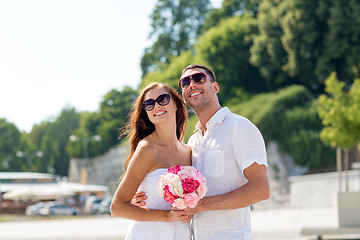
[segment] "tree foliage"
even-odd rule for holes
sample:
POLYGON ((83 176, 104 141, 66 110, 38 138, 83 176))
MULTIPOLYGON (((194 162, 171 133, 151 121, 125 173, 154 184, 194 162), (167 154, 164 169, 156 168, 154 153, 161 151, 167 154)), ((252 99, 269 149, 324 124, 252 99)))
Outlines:
POLYGON ((248 101, 231 107, 232 111, 248 118, 256 125, 258 126, 262 133, 266 142, 273 140, 279 142, 280 149, 293 157, 296 163, 302 166, 307 166, 311 169, 317 169, 326 166, 331 166, 334 162, 333 150, 327 147, 321 142, 319 133, 322 127, 320 118, 317 113, 317 100, 313 99, 309 91, 302 86, 295 85, 270 93, 258 94, 248 101))
POLYGON ((201 27, 207 14, 211 8, 210 1, 208 0, 158 0, 154 10, 151 16, 152 22, 151 24, 152 30, 150 34, 150 39, 154 39, 153 45, 145 50, 144 54, 141 60, 141 68, 144 77, 149 72, 161 69, 162 63, 169 63, 173 56, 179 56, 184 51, 192 49, 193 44, 197 38, 201 27))
POLYGON ((43 153, 41 158, 35 155, 27 160, 31 161, 30 168, 26 171, 48 172, 55 173, 61 175, 67 175, 68 171, 69 157, 65 150, 66 145, 72 132, 79 126, 80 117, 74 108, 66 107, 61 112, 59 116, 53 122, 46 121, 34 126, 31 132, 23 135, 24 141, 23 148, 19 150, 30 155, 39 151, 43 153))
POLYGON ((358 66, 360 58, 359 51, 360 42, 359 25, 359 11, 360 3, 356 1, 347 1, 337 0, 331 1, 323 0, 319 1, 303 0, 286 1, 276 0, 265 0, 260 4, 258 18, 259 34, 254 37, 254 44, 251 50, 251 62, 259 67, 269 86, 274 89, 296 83, 303 85, 315 93, 321 93, 323 89, 323 83, 325 79, 332 71, 336 71, 341 80, 349 82, 352 78, 352 67, 358 66))
POLYGON ((114 89, 105 94, 101 103, 100 104, 100 112, 85 112, 81 114, 80 126, 72 134, 77 137, 75 141, 69 141, 66 148, 68 153, 71 157, 83 158, 86 154, 89 157, 93 157, 104 153, 114 146, 120 143, 121 139, 119 139, 119 130, 123 127, 127 120, 128 115, 137 96, 136 91, 129 87, 124 87, 122 91, 114 89), (100 135, 101 140, 99 141, 92 137, 93 136, 100 135))
POLYGON ((326 86, 325 90, 328 95, 323 94, 319 98, 319 106, 318 111, 323 123, 324 127, 321 132, 321 138, 325 144, 328 144, 334 147, 339 147, 342 149, 349 149, 360 140, 360 124, 359 120, 360 114, 360 79, 356 79, 349 91, 345 91, 345 83, 338 80, 334 71, 325 82, 326 86))
POLYGON ((194 56, 192 52, 190 51, 186 51, 181 53, 181 55, 173 59, 173 61, 167 65, 166 69, 165 69, 161 71, 155 71, 148 74, 143 78, 139 86, 139 89, 141 89, 147 85, 153 82, 158 82, 165 83, 175 88, 179 89, 178 84, 181 73, 184 67, 190 64, 194 61, 194 56))
POLYGON ((255 18, 257 17, 258 8, 260 3, 263 0, 223 0, 221 8, 217 9, 212 9, 208 14, 205 19, 204 25, 202 26, 201 31, 204 32, 216 26, 222 21, 228 18, 236 16, 242 16, 245 14, 247 14, 255 18))
POLYGON ((5 119, 4 118, 0 118, 0 171, 11 171, 17 168, 16 155, 16 153, 19 149, 21 134, 17 127, 14 124, 10 123, 5 119))
POLYGON ((252 42, 251 35, 256 33, 257 31, 254 19, 246 15, 246 16, 229 18, 223 21, 218 25, 202 35, 195 47, 197 56, 203 62, 216 70, 217 81, 220 83, 220 101, 225 102, 231 98, 241 99, 244 93, 255 94, 269 90, 265 86, 264 81, 257 68, 250 64, 249 60, 250 56, 250 49, 252 42))

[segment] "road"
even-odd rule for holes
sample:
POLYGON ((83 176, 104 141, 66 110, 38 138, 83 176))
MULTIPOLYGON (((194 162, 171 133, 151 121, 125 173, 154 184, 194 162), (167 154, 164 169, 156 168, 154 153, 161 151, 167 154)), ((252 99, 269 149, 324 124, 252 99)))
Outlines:
POLYGON ((0 223, 0 239, 3 240, 101 240, 122 240, 124 239, 129 221, 124 219, 116 218, 112 218, 109 216, 97 216, 92 218, 80 218, 57 220, 24 221, 0 223))
MULTIPOLYGON (((22 221, 6 222, 0 223, 0 240, 123 240, 129 223, 129 221, 121 218, 113 218, 108 215, 104 216, 85 217, 77 217, 69 219, 51 220, 46 218, 34 221, 22 221)), ((252 211, 252 221, 254 236, 254 240, 297 240, 316 239, 313 237, 305 237, 300 235, 301 229, 305 227, 336 227, 336 213, 334 209, 323 209, 285 209, 252 211)), ((355 240, 360 238, 351 238, 355 240)))

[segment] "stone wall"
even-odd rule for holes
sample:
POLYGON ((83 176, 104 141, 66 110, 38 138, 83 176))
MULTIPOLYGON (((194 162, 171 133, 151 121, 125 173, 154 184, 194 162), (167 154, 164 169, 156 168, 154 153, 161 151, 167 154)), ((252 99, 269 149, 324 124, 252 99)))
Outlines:
POLYGON ((307 168, 301 167, 295 164, 295 163, 291 156, 287 155, 286 153, 282 153, 279 149, 278 143, 274 141, 267 142, 267 157, 269 168, 268 175, 270 187, 270 198, 267 200, 256 204, 252 207, 257 208, 268 209, 289 207, 290 199, 290 187, 289 176, 297 176, 303 174, 307 172, 307 168))
POLYGON ((92 184, 101 185, 109 187, 111 196, 114 193, 117 187, 119 178, 123 172, 123 162, 127 159, 129 147, 127 146, 119 146, 111 149, 103 155, 88 159, 78 159, 74 158, 70 159, 68 176, 70 182, 84 183, 84 181, 88 184, 92 184), (84 172, 86 173, 86 177, 84 176, 84 172))

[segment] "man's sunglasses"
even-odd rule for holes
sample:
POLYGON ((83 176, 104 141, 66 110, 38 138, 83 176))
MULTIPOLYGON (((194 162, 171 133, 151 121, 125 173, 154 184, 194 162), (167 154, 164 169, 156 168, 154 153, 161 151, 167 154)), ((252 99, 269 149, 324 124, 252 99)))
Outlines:
POLYGON ((168 94, 162 94, 155 99, 156 100, 152 99, 148 99, 142 103, 142 106, 144 110, 149 111, 153 110, 155 106, 155 102, 156 102, 161 106, 165 106, 169 104, 170 100, 170 95, 168 94))
POLYGON ((202 84, 206 82, 206 76, 208 76, 204 73, 195 73, 195 74, 185 77, 181 79, 180 79, 179 83, 179 87, 183 90, 184 90, 189 87, 191 80, 198 84, 202 84))

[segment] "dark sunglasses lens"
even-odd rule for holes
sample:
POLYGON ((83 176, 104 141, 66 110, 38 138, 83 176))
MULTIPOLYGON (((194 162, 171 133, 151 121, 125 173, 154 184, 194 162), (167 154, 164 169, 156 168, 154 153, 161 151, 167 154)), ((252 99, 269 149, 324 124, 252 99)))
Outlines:
POLYGON ((186 77, 180 81, 179 85, 181 89, 186 89, 190 84, 191 79, 195 82, 200 84, 204 83, 206 79, 205 74, 201 73, 198 73, 191 76, 187 77, 186 77))
POLYGON ((196 74, 195 73, 192 77, 193 80, 197 83, 203 83, 205 82, 205 78, 204 74, 200 73, 196 74))
POLYGON ((159 104, 159 105, 163 106, 167 105, 170 101, 170 95, 168 94, 163 94, 159 96, 156 100, 159 104))
POLYGON ((142 106, 146 111, 150 111, 154 108, 155 104, 155 100, 151 99, 147 99, 149 100, 144 101, 142 105, 142 106))
POLYGON ((190 77, 187 77, 183 79, 180 81, 180 87, 181 89, 185 89, 189 86, 190 82, 190 77))
POLYGON ((164 106, 168 104, 169 104, 170 100, 170 95, 168 94, 163 94, 159 96, 158 96, 156 100, 150 99, 147 100, 142 103, 142 106, 144 110, 149 111, 153 110, 155 106, 155 102, 157 102, 159 105, 164 106))

